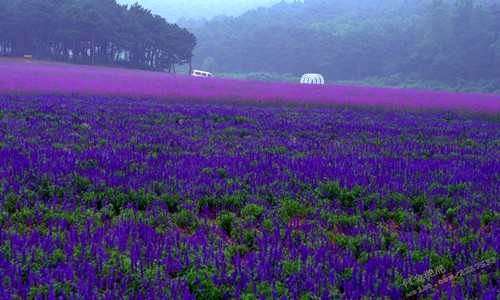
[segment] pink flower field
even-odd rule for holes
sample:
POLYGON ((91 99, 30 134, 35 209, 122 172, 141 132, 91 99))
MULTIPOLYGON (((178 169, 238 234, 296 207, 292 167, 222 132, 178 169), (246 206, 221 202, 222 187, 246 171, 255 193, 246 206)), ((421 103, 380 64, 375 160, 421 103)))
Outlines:
POLYGON ((494 114, 500 113, 500 95, 470 94, 414 90, 326 85, 307 86, 298 84, 258 82, 212 78, 196 78, 185 75, 176 75, 163 73, 89 66, 82 66, 57 63, 30 61, 11 59, 0 59, 0 92, 9 92, 78 93, 104 95, 118 95, 180 99, 210 100, 259 101, 263 102, 274 101, 298 103, 338 105, 342 106, 398 108, 424 110, 444 110, 494 114))

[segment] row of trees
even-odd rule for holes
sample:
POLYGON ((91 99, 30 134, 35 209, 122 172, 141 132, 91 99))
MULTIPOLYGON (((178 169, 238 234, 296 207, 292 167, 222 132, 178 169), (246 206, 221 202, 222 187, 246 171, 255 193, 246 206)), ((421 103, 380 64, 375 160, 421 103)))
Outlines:
POLYGON ((195 52, 195 63, 215 72, 238 73, 263 72, 299 75, 309 72, 319 72, 331 80, 360 80, 377 77, 389 78, 396 83, 404 78, 452 83, 460 81, 500 80, 500 6, 497 1, 485 0, 393 0, 389 1, 369 0, 306 0, 302 2, 287 3, 282 2, 268 9, 257 9, 235 18, 217 18, 201 26, 191 28, 197 35, 199 44, 195 52))
POLYGON ((0 0, 0 54, 11 56, 19 56, 30 54, 38 58, 60 60, 71 60, 83 63, 100 64, 120 64, 131 67, 175 71, 175 65, 190 64, 197 41, 195 35, 175 24, 169 24, 166 20, 137 4, 129 6, 120 5, 114 0, 0 0))

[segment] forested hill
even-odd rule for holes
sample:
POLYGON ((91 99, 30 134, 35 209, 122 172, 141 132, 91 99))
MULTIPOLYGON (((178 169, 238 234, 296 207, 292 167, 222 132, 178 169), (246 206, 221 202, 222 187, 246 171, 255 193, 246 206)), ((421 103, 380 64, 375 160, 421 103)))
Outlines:
POLYGON ((211 71, 222 73, 242 73, 261 72, 267 76, 295 78, 307 72, 320 72, 329 82, 354 81, 393 86, 438 87, 442 86, 460 90, 500 93, 500 3, 490 0, 456 0, 451 1, 437 0, 399 0, 383 1, 375 0, 305 0, 292 3, 281 2, 269 8, 262 8, 250 11, 238 17, 217 18, 200 26, 189 27, 197 36, 198 46, 195 50, 194 65, 211 71))
POLYGON ((22 56, 28 54, 35 58, 96 64, 117 64, 137 68, 175 71, 175 65, 190 63, 196 43, 196 37, 186 29, 170 23, 158 15, 153 15, 151 11, 137 4, 130 6, 120 5, 113 0, 0 0, 0 56, 22 56))

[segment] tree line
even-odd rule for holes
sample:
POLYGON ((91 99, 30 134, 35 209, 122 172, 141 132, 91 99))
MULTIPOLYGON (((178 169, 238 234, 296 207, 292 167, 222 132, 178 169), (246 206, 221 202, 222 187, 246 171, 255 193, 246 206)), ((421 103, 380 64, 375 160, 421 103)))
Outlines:
POLYGON ((0 0, 0 56, 10 56, 17 57, 29 54, 36 58, 92 64, 118 64, 129 67, 147 69, 164 70, 175 73, 175 65, 190 64, 197 41, 194 34, 176 24, 170 24, 165 19, 136 3, 130 6, 120 5, 114 0, 0 0))
POLYGON ((297 76, 310 72, 322 73, 328 81, 368 80, 379 81, 383 84, 397 86, 407 82, 425 81, 451 85, 465 85, 480 81, 482 92, 500 92, 500 3, 492 0, 395 0, 388 1, 370 0, 305 0, 292 3, 281 2, 270 8, 262 8, 247 12, 239 17, 216 18, 201 26, 185 24, 197 35, 198 41, 194 63, 214 72, 247 74, 254 72, 266 72, 270 74, 287 74, 297 76))

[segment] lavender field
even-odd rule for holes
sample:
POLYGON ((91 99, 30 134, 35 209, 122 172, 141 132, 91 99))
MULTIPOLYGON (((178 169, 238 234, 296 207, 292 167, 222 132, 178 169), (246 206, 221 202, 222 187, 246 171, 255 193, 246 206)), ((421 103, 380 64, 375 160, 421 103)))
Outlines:
POLYGON ((500 96, 385 89, 246 82, 56 64, 26 64, 0 60, 0 278, 0 299, 422 299, 498 299, 500 286, 500 143, 500 96))

